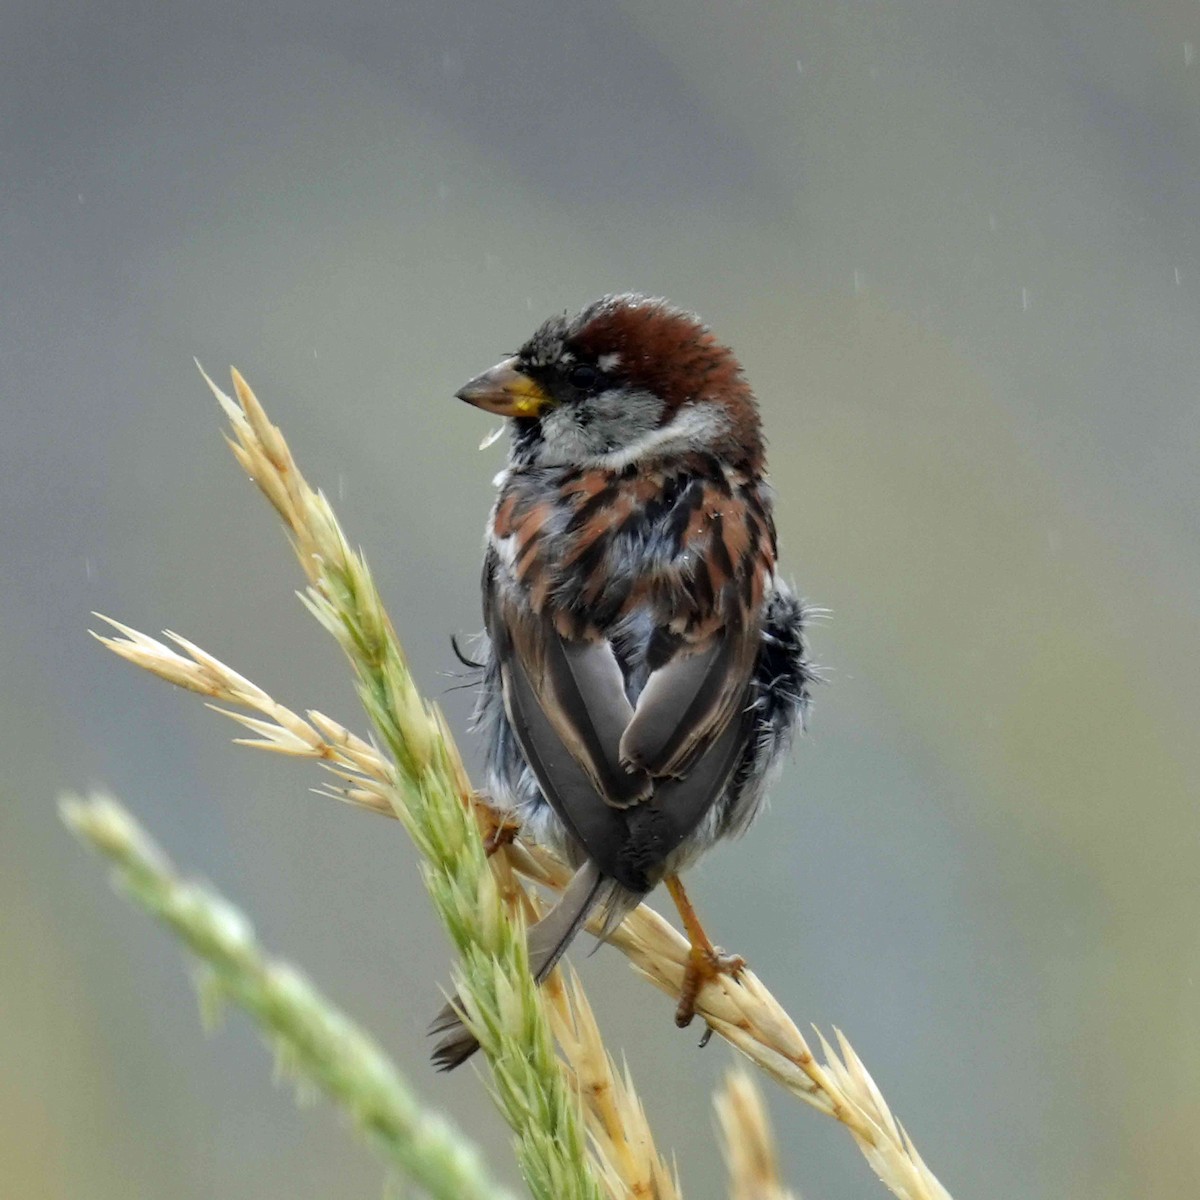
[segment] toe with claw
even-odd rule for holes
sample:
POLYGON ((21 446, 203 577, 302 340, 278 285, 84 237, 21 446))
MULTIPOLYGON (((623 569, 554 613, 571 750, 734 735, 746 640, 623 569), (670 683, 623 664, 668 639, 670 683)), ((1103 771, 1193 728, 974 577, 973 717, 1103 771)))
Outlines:
POLYGON ((719 948, 693 944, 690 949, 675 1016, 676 1026, 686 1028, 694 1018, 698 998, 704 987, 713 982, 721 975, 727 975, 736 981, 747 964, 742 956, 723 953, 719 948))

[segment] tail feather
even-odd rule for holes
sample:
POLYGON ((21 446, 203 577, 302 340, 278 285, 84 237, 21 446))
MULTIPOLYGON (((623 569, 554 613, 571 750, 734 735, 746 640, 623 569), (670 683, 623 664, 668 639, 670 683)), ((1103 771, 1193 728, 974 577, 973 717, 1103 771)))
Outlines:
POLYGON ((528 930, 527 941, 531 974, 540 985, 553 969, 573 939, 583 927, 595 906, 602 900, 606 882, 597 865, 589 860, 579 868, 552 909, 528 930))
POLYGON ((445 1005, 431 1026, 429 1032, 434 1035, 445 1034, 434 1048, 431 1058, 438 1071, 451 1071, 469 1059, 479 1048, 479 1043, 462 1022, 455 1010, 457 998, 445 1005))
POLYGON ((645 892, 634 891, 614 881, 609 881, 611 886, 599 898, 597 906, 600 910, 601 929, 597 937, 597 948, 607 942, 628 914, 639 905, 646 896, 645 892))
MULTIPOLYGON (((611 912, 613 898, 610 893, 617 885, 605 878, 593 862, 587 861, 579 868, 553 908, 526 932, 531 973, 539 985, 552 970, 597 905, 604 902, 611 912)), ((460 1002, 457 996, 444 1006, 431 1026, 430 1034, 445 1034, 432 1051, 432 1060, 439 1070, 450 1071, 465 1061, 478 1049, 479 1044, 459 1017, 460 1002)))

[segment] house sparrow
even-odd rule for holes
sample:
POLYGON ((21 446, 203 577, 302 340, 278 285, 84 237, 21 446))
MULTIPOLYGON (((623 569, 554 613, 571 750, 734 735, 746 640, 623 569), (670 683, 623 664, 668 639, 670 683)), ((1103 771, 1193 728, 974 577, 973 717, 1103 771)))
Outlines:
MULTIPOLYGON (((600 910, 606 932, 663 879, 679 907, 692 947, 676 1022, 690 1022, 699 988, 718 971, 737 973, 744 961, 717 953, 688 902, 677 874, 717 841, 747 828, 805 713, 813 676, 804 654, 804 608, 776 572, 776 541, 757 405, 735 357, 696 316, 659 299, 629 294, 603 297, 572 318, 548 319, 518 352, 462 387, 457 398, 508 419, 512 445, 489 522, 482 583, 487 646, 475 723, 484 732, 487 788, 528 836, 564 857, 577 871, 554 908, 528 931, 530 966, 541 983, 593 911, 600 910)), ((433 1027, 445 1035, 432 1056, 442 1070, 456 1067, 478 1047, 450 1004, 433 1027)))

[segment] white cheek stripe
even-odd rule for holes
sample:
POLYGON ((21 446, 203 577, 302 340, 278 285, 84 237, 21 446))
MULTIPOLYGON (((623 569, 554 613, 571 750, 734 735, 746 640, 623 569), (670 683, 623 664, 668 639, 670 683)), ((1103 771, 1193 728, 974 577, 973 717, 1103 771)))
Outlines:
POLYGON ((666 426, 647 432, 626 446, 591 459, 589 464, 611 470, 618 471, 647 457, 706 449, 728 429, 728 415, 712 403, 684 406, 666 426))

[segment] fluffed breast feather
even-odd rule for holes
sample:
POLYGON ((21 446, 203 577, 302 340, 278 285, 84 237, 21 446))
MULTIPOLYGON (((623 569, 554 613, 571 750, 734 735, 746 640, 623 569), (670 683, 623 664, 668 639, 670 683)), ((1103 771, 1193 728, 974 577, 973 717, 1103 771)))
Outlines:
POLYGON ((596 468, 538 468, 508 473, 493 512, 489 540, 494 556, 495 585, 507 603, 550 620, 565 638, 586 639, 605 636, 612 626, 637 609, 649 612, 656 623, 690 644, 705 641, 730 622, 753 626, 776 561, 775 529, 761 482, 702 455, 652 468, 617 472, 596 468))

